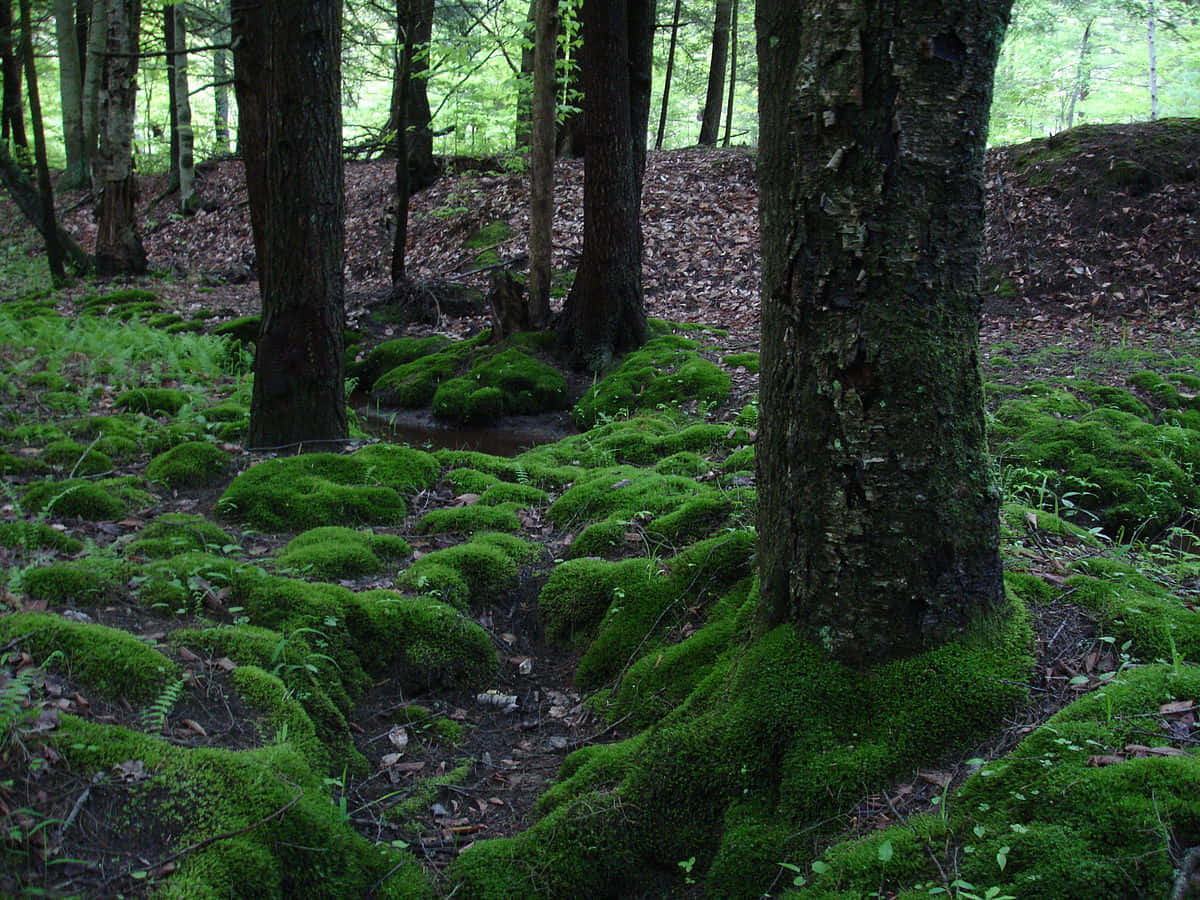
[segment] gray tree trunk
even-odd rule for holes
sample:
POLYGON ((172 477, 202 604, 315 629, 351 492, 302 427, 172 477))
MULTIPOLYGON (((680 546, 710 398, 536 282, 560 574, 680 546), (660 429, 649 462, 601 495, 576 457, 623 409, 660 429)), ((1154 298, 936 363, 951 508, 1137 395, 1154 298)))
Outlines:
POLYGON ((761 128, 760 165, 763 262, 761 424, 758 440, 759 560, 764 615, 768 623, 790 621, 842 661, 862 666, 935 646, 1003 605, 998 539, 998 496, 989 473, 978 359, 978 275, 983 223, 982 170, 994 70, 1012 0, 972 0, 951 4, 920 0, 817 0, 803 4, 758 0, 757 19, 761 128))
POLYGON ((669 45, 664 79, 664 83, 659 122, 655 142, 655 150, 662 149, 668 116, 669 104, 676 52, 682 0, 675 0, 670 34, 669 45))
POLYGON ((1149 0, 1147 18, 1148 77, 1148 87, 1150 99, 1150 117, 1152 121, 1158 118, 1159 99, 1158 95, 1156 31, 1157 27, 1157 13, 1155 0, 1149 0))
POLYGON ((133 166, 133 130, 137 84, 138 44, 141 11, 139 0, 106 0, 106 35, 105 50, 99 67, 101 71, 99 140, 96 174, 100 194, 96 251, 96 269, 99 275, 142 274, 147 270, 147 261, 137 228, 135 212, 137 186, 133 166))
POLYGON ((220 45, 228 44, 231 39, 229 24, 229 2, 220 3, 219 14, 224 25, 218 29, 215 43, 217 46, 213 51, 214 109, 214 151, 217 156, 226 155, 230 152, 230 114, 229 91, 232 74, 229 68, 229 51, 220 45))
POLYGON ((107 40, 108 0, 92 0, 91 13, 88 24, 88 32, 82 88, 82 118, 85 156, 92 162, 92 177, 94 186, 97 181, 95 167, 99 150, 100 108, 100 91, 105 48, 107 40))
POLYGON ((1091 70, 1090 62, 1091 52, 1090 36, 1094 18, 1086 23, 1079 47, 1076 72, 1068 107, 1065 126, 1068 130, 1073 127, 1078 101, 1085 99, 1088 94, 1091 70))
POLYGON ((82 113, 82 70, 75 23, 75 0, 54 0, 57 48, 59 63, 59 81, 63 137, 66 154, 66 167, 59 185, 64 189, 75 189, 84 186, 88 177, 88 163, 85 154, 82 113))
POLYGON ((732 129, 738 61, 738 23, 739 5, 738 0, 732 0, 730 19, 730 40, 729 63, 728 94, 726 101, 726 111, 724 135, 722 141, 722 147, 729 147, 732 139, 732 129))
POLYGON ((715 7, 715 16, 712 37, 712 45, 707 88, 698 143, 703 146, 715 145, 719 132, 723 102, 723 94, 727 61, 732 0, 717 0, 715 7))

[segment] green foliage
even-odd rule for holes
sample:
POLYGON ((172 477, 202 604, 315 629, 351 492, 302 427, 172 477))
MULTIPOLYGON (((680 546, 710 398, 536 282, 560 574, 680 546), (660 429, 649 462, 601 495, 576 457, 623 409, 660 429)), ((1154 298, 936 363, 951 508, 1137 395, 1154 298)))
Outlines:
POLYGON ((172 416, 179 412, 188 401, 188 395, 182 390, 166 388, 137 388, 125 392, 118 396, 116 405, 131 412, 138 412, 150 415, 161 414, 172 416))

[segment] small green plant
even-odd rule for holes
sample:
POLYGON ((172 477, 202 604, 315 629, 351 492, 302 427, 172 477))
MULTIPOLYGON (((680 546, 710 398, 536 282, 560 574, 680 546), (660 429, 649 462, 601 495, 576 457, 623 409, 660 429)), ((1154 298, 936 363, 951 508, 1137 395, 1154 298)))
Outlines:
POLYGON ((151 733, 159 733, 164 730, 168 716, 177 703, 187 684, 186 678, 181 678, 167 684, 154 700, 143 710, 140 718, 144 728, 151 733))

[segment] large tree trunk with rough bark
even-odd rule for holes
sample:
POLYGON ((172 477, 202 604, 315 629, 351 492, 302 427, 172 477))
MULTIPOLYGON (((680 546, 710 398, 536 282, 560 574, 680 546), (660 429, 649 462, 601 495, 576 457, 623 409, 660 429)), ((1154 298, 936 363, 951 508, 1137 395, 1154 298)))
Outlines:
POLYGON ((64 145, 66 153, 66 167, 59 185, 64 189, 78 189, 86 184, 88 163, 85 157, 82 114, 82 86, 83 72, 79 50, 75 17, 75 3, 71 0, 55 0, 56 40, 59 63, 59 77, 61 112, 64 145))
POLYGON ((703 146, 714 146, 718 136, 721 118, 723 94, 728 53, 732 0, 716 0, 710 63, 707 88, 698 143, 703 146))
POLYGON ((761 141, 760 164, 763 259, 761 425, 759 435, 759 557, 764 615, 769 622, 790 621, 841 660, 863 665, 932 647, 1003 604, 996 491, 989 472, 978 361, 979 296, 977 283, 983 224, 982 167, 994 68, 1012 0, 972 0, 955 4, 905 1, 819 0, 805 4, 758 0, 761 141))
POLYGON ((324 442, 341 440, 347 436, 342 329, 344 322, 343 280, 344 210, 340 88, 341 0, 294 3, 287 0, 238 0, 233 5, 236 87, 240 113, 240 143, 245 161, 263 313, 257 349, 248 443, 255 448, 318 449, 324 442))
POLYGON ((640 199, 646 149, 654 11, 654 0, 583 0, 583 47, 581 69, 584 91, 586 142, 584 198, 584 231, 582 259, 560 323, 560 339, 574 365, 597 371, 607 366, 614 356, 645 342, 646 329, 641 278, 642 246, 640 199))
POLYGON ((142 274, 147 270, 147 260, 136 224, 137 183, 133 167, 133 126, 135 110, 138 41, 141 7, 140 0, 107 0, 105 53, 101 62, 99 141, 97 164, 97 181, 100 192, 96 246, 96 270, 99 275, 142 274))

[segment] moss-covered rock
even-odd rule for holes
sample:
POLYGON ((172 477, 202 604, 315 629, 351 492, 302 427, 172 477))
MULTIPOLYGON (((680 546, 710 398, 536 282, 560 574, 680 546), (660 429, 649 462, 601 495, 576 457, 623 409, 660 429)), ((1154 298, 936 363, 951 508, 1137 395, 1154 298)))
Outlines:
POLYGON ((51 550, 69 554, 78 553, 83 547, 82 542, 44 523, 24 520, 17 520, 9 522, 0 522, 0 547, 26 551, 51 550))
POLYGON ((410 591, 442 591, 447 602, 457 605, 482 605, 493 600, 496 595, 512 589, 517 585, 518 563, 513 551, 487 539, 477 538, 472 541, 435 551, 422 557, 400 575, 396 582, 399 589, 410 591), (460 585, 466 587, 466 596, 462 598, 460 585))
POLYGON ((111 472, 113 468, 113 460, 105 453, 93 448, 86 447, 71 439, 66 439, 52 442, 43 449, 42 459, 57 469, 67 471, 70 475, 88 476, 111 472))
POLYGON ((229 454, 209 442, 188 441, 177 445, 153 458, 147 467, 145 473, 147 480, 177 489, 208 487, 218 484, 226 478, 231 458, 229 454))
POLYGON ((448 338, 440 335, 433 335, 425 337, 404 337, 382 342, 374 347, 361 362, 347 366, 348 376, 359 378, 361 383, 372 386, 380 376, 398 367, 442 350, 450 343, 448 338))
POLYGON ((23 506, 27 512, 66 516, 96 521, 118 519, 126 513, 127 506, 110 485, 78 479, 69 479, 60 481, 42 481, 30 485, 23 498, 23 506))
POLYGON ((217 502, 218 512, 243 519, 263 529, 298 530, 329 524, 398 524, 406 513, 405 499, 432 483, 441 469, 434 458, 425 452, 386 445, 370 445, 349 456, 323 453, 264 461, 238 476, 217 502))
POLYGON ((56 563, 24 571, 20 581, 22 589, 32 598, 54 604, 68 603, 82 605, 91 605, 101 602, 107 594, 129 575, 127 569, 119 561, 101 557, 56 563))
POLYGON ((244 665, 236 667, 231 675, 233 687, 241 698, 264 714, 273 736, 281 743, 285 742, 295 748, 316 772, 330 771, 331 762, 329 753, 321 742, 312 720, 293 692, 279 676, 254 665, 244 665))
POLYGON ((141 574, 134 579, 136 595, 140 604, 176 614, 205 613, 209 606, 220 609, 223 594, 243 572, 258 573, 262 571, 257 566, 226 556, 199 550, 191 550, 167 557, 153 559, 142 568, 141 574))
POLYGON ((261 325, 261 316, 246 316, 231 319, 214 327, 212 333, 217 336, 224 336, 232 338, 243 344, 254 345, 257 341, 261 325))
POLYGON ((479 503, 475 505, 451 507, 430 510, 417 522, 417 531, 422 534, 452 533, 469 534, 492 531, 517 532, 522 525, 515 512, 522 505, 512 502, 504 502, 497 505, 486 505, 479 503))

